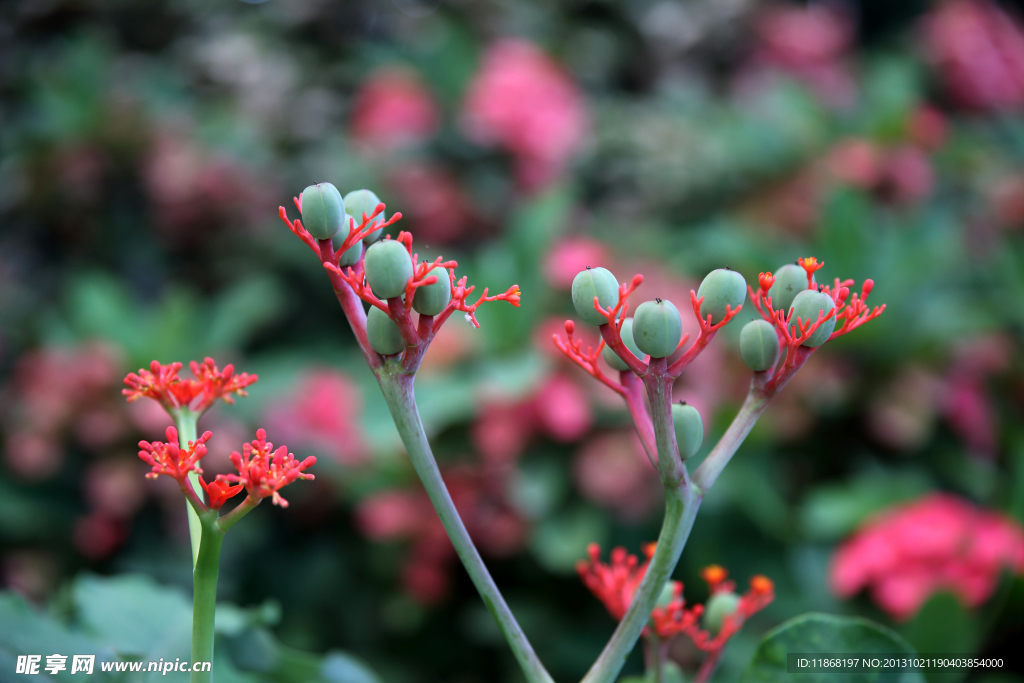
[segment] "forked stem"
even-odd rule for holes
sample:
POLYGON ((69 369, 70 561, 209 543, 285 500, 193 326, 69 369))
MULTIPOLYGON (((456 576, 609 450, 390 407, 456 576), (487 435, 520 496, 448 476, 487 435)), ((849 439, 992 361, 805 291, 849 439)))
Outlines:
POLYGON ((402 371, 398 361, 389 359, 377 374, 378 381, 396 426, 414 467, 458 555, 512 650, 529 683, 554 683, 552 679, 540 661, 494 582, 470 537, 456 509, 442 478, 423 428, 415 401, 413 388, 414 376, 402 371))

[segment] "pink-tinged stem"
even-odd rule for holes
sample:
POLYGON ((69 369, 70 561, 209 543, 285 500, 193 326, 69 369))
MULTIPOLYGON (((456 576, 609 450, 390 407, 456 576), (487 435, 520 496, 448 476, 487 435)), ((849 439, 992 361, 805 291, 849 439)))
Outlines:
POLYGON ((622 395, 625 401, 646 454, 654 467, 658 469, 657 445, 652 421, 644 404, 643 393, 643 386, 638 377, 629 370, 620 372, 620 380, 623 391, 622 395))
POLYGON ((707 683, 710 679, 718 665, 721 655, 722 650, 720 649, 709 654, 702 663, 692 682, 695 683, 707 683))
POLYGON ((365 359, 372 370, 377 370, 383 366, 383 358, 373 350, 370 345, 366 329, 366 313, 359 298, 348 284, 344 282, 336 283, 334 289, 337 298, 344 312, 365 359))
POLYGON ((387 300, 387 304, 392 318, 396 323, 407 347, 414 347, 418 345, 420 341, 416 326, 412 322, 410 313, 405 307, 401 297, 394 297, 387 300))

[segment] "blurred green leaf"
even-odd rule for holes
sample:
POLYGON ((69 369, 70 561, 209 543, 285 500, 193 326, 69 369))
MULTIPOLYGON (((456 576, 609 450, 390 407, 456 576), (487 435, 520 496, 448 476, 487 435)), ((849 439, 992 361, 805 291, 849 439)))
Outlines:
POLYGON ((800 517, 803 529, 809 538, 819 540, 836 540, 854 531, 861 522, 873 513, 897 503, 916 498, 931 488, 932 482, 924 473, 913 471, 879 471, 857 476, 843 483, 819 487, 810 492, 802 505, 800 517))

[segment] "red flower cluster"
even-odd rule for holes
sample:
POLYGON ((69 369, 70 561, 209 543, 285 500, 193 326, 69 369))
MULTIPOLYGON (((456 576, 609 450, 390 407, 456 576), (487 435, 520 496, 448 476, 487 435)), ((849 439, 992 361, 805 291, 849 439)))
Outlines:
POLYGON ((208 430, 195 441, 188 441, 188 449, 180 449, 178 431, 172 426, 168 426, 166 432, 167 443, 139 441, 139 458, 152 467, 152 471, 146 474, 147 478, 154 479, 160 475, 168 475, 183 485, 189 472, 201 474, 203 470, 199 466, 199 460, 206 455, 207 451, 205 444, 213 434, 208 430))
MULTIPOLYGON (((699 604, 687 609, 683 597, 683 584, 671 581, 673 593, 668 603, 653 609, 645 633, 654 632, 659 638, 667 639, 684 632, 700 649, 713 654, 719 652, 750 616, 766 607, 774 598, 774 585, 766 576, 758 575, 751 579, 749 590, 737 600, 736 606, 730 614, 725 615, 717 634, 713 635, 697 625, 706 608, 699 604)), ((632 602, 634 594, 645 575, 655 548, 654 544, 645 545, 644 551, 648 559, 640 564, 638 557, 619 547, 612 550, 610 565, 600 562, 600 547, 592 543, 588 548, 588 559, 577 562, 577 570, 584 583, 605 606, 614 618, 621 620, 632 602)), ((727 580, 727 570, 712 564, 702 572, 702 577, 708 584, 711 595, 734 592, 735 583, 727 580)))
POLYGON ((247 396, 245 388, 257 381, 258 377, 247 373, 234 374, 233 365, 229 364, 220 371, 212 358, 206 358, 201 364, 194 361, 189 363, 194 379, 182 379, 177 375, 183 365, 178 361, 165 366, 154 360, 149 370, 141 369, 136 373, 129 373, 123 381, 129 388, 121 390, 129 402, 145 397, 158 401, 168 411, 184 409, 200 414, 209 408, 219 399, 232 404, 234 395, 247 396))
POLYGON ((316 462, 316 457, 310 456, 299 462, 283 445, 274 452, 272 443, 266 441, 266 431, 258 428, 256 440, 243 445, 243 450, 241 454, 236 451, 231 454, 231 460, 238 471, 238 475, 218 475, 217 480, 223 482, 231 482, 243 485, 251 498, 258 499, 271 497, 274 504, 287 507, 288 503, 279 493, 280 489, 298 479, 314 480, 314 475, 303 472, 316 462))
POLYGON ((911 618, 934 592, 950 589, 970 607, 977 607, 990 597, 996 587, 1000 570, 1005 567, 1019 574, 1024 573, 1024 531, 1018 523, 998 513, 979 508, 953 495, 937 493, 888 511, 868 523, 840 547, 834 556, 830 573, 833 592, 842 597, 850 597, 864 588, 870 588, 872 596, 879 606, 898 620, 911 618))

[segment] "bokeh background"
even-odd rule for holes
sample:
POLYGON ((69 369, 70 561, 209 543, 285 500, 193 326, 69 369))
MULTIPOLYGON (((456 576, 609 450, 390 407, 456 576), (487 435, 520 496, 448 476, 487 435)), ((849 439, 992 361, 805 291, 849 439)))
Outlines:
MULTIPOLYGON (((22 0, 0 6, 0 557, 3 585, 69 628, 143 600, 133 590, 187 599, 191 586, 183 500, 167 481, 145 481, 134 443, 159 437, 168 420, 156 406, 122 401, 121 377, 144 364, 211 357, 261 376, 248 398, 212 409, 199 425, 214 432, 206 471, 227 472, 229 455, 261 425, 298 455, 317 455, 316 481, 289 487, 290 509, 263 505, 229 535, 225 548, 219 595, 240 608, 220 639, 239 682, 271 679, 265 652, 350 652, 385 681, 517 681, 516 667, 430 510, 319 264, 276 217, 313 180, 374 189, 415 236, 420 254, 451 256, 478 287, 522 286, 522 308, 493 304, 480 310, 481 330, 453 318, 430 348, 417 384, 421 410, 458 507, 544 661, 559 680, 581 676, 615 625, 573 572, 589 541, 638 551, 660 527, 661 495, 618 398, 559 356, 549 338, 573 312, 568 285, 583 265, 604 265, 622 280, 644 273, 639 298, 666 297, 681 305, 707 271, 728 264, 755 284, 757 273, 811 254, 826 262, 818 277, 873 278, 884 316, 818 352, 768 411, 706 501, 676 574, 693 602, 707 595, 697 572, 710 562, 727 566, 742 588, 755 572, 773 578, 779 597, 735 639, 715 680, 736 680, 765 630, 808 609, 864 615, 895 628, 920 650, 1005 656, 1010 669, 970 680, 1019 681, 1024 592, 1014 573, 1024 570, 1024 516, 1024 363, 1024 33, 1020 5, 979 0, 791 4, 733 0, 599 0, 440 2, 22 0), (847 541, 866 523, 888 554, 847 541)), ((675 393, 698 407, 708 427, 704 454, 734 414, 749 379, 736 351, 744 311, 679 382, 675 393)), ((373 680, 339 654, 328 680, 373 680)), ((699 656, 682 638, 671 655, 689 669, 699 656)), ((0 622, 8 645, 31 616, 0 622)))

